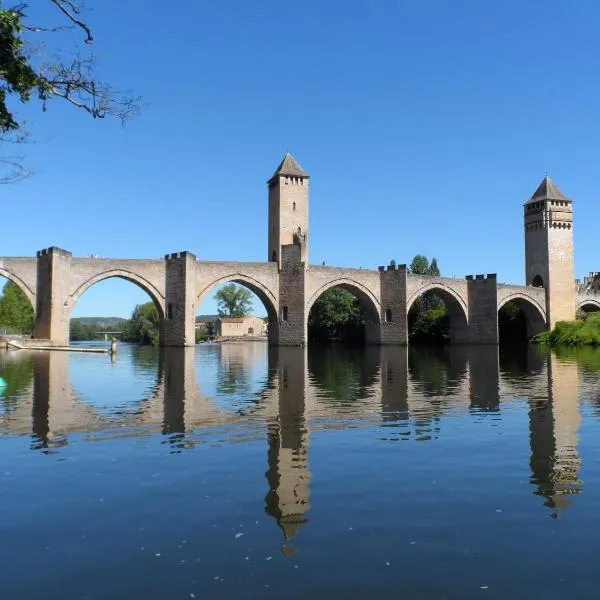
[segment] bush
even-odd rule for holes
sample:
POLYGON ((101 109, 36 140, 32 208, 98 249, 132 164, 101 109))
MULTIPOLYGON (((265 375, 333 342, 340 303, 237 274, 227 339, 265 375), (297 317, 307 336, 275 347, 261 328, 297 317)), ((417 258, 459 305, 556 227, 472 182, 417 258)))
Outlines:
POLYGON ((552 346, 559 346, 563 345, 568 346, 591 345, 596 346, 600 345, 600 313, 595 313, 588 316, 585 320, 569 321, 559 321, 552 331, 541 333, 534 338, 534 342, 545 344, 552 346))

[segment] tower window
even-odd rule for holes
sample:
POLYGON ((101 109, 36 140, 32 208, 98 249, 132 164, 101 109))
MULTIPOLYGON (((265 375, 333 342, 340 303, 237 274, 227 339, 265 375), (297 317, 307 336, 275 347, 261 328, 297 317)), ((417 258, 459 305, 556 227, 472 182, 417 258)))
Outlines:
POLYGON ((392 312, 389 308, 385 310, 385 322, 392 322, 392 312))
POLYGON ((532 286, 534 287, 538 287, 542 288, 544 287, 542 278, 540 275, 536 275, 533 279, 532 282, 532 286))
POLYGON ((293 211, 296 211, 296 203, 294 200, 293 205, 293 211))
POLYGON ((283 306, 281 315, 282 321, 288 321, 288 308, 287 306, 283 306))
POLYGON ((172 320, 173 318, 173 305, 170 301, 167 306, 167 318, 168 320, 172 320))

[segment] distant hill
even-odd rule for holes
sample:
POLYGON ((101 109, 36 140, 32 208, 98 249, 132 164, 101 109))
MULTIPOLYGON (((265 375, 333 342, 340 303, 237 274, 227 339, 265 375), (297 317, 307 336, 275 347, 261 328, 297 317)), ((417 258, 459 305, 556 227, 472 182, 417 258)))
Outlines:
POLYGON ((119 317, 76 317, 71 319, 72 322, 79 322, 85 325, 95 325, 105 327, 118 327, 127 320, 123 318, 119 317))
POLYGON ((198 315, 196 318, 196 322, 211 322, 215 321, 218 317, 218 315, 198 315))

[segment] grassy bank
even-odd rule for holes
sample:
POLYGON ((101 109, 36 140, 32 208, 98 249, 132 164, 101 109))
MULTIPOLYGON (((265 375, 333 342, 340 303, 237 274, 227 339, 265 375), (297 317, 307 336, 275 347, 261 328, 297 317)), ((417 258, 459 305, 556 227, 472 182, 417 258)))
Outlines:
POLYGON ((588 316, 585 320, 569 321, 561 321, 557 323, 553 330, 539 334, 533 338, 534 342, 548 345, 553 347, 558 346, 579 346, 583 345, 596 346, 600 346, 600 313, 595 313, 588 316))

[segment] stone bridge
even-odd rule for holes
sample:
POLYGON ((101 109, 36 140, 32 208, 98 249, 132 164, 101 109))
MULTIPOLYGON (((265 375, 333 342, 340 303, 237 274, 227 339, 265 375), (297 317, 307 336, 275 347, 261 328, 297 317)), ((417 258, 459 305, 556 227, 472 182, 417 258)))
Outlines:
MULTIPOLYGON (((269 342, 281 345, 303 345, 307 338, 307 321, 311 307, 326 290, 336 286, 346 289, 356 296, 365 310, 367 341, 377 344, 406 344, 408 340, 407 314, 414 302, 425 292, 433 292, 444 300, 449 310, 452 340, 456 342, 498 343, 497 312, 507 301, 515 301, 525 310, 531 334, 536 333, 547 327, 544 288, 497 284, 495 275, 468 277, 460 279, 411 275, 405 265, 374 270, 307 265, 284 261, 280 269, 275 262, 212 262, 199 260, 190 252, 167 254, 163 260, 79 258, 62 249, 51 247, 37 253, 37 258, 0 258, 0 274, 17 284, 32 303, 36 316, 35 338, 57 345, 68 345, 69 323, 74 306, 84 292, 97 282, 116 277, 130 281, 144 290, 156 305, 160 316, 162 344, 166 346, 194 345, 195 319, 200 305, 216 286, 229 282, 241 284, 256 294, 264 304, 269 318, 269 342)), ((600 297, 589 295, 580 297, 579 304, 600 304, 600 297)))
POLYGON ((552 326, 560 319, 574 319, 578 308, 600 308, 600 301, 594 292, 577 289, 573 273, 572 218, 571 203, 547 176, 524 207, 527 286, 498 284, 495 274, 468 276, 464 279, 420 276, 410 273, 406 265, 381 267, 375 270, 311 265, 308 258, 308 176, 288 153, 269 181, 268 262, 214 262, 200 260, 189 251, 168 254, 161 260, 122 258, 81 258, 55 246, 42 250, 33 258, 0 258, 0 274, 15 282, 30 299, 36 314, 35 338, 54 345, 67 345, 69 338, 69 324, 73 308, 80 296, 95 283, 114 277, 126 279, 146 291, 159 311, 161 344, 167 346, 187 346, 195 343, 195 317, 203 300, 219 284, 233 282, 246 286, 264 302, 269 319, 268 336, 272 345, 304 345, 307 340, 307 323, 310 310, 317 299, 330 288, 339 286, 356 295, 364 310, 366 339, 371 344, 406 344, 408 340, 408 313, 415 300, 428 291, 444 299, 449 311, 452 342, 498 344, 498 312, 509 300, 518 305, 526 316, 530 336, 552 326))

